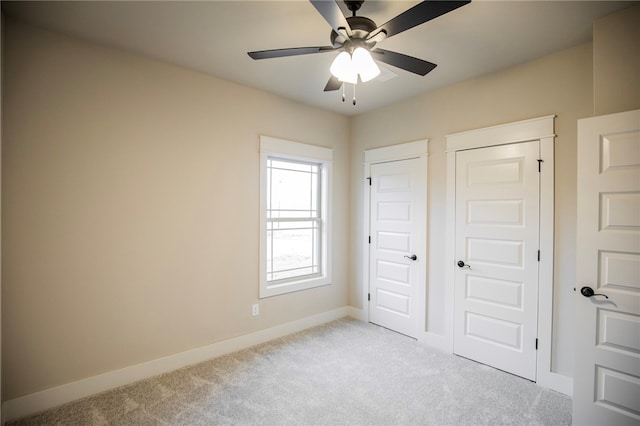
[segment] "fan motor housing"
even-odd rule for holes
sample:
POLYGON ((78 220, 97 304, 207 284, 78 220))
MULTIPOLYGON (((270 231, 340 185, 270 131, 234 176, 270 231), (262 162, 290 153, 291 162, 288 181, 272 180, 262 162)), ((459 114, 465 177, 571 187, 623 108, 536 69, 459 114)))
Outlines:
MULTIPOLYGON (((353 16, 346 18, 349 25, 352 31, 352 40, 359 40, 364 41, 369 34, 378 27, 373 20, 363 16, 353 16)), ((330 36, 331 44, 337 48, 344 46, 345 42, 347 41, 345 37, 333 30, 332 31, 330 36)))

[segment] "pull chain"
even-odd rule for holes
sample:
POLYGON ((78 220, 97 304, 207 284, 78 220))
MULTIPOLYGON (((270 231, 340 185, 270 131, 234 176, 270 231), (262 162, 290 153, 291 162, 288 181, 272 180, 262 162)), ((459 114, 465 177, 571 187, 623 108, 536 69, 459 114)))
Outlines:
MULTIPOLYGON (((356 84, 353 84, 353 96, 352 103, 355 107, 356 103, 356 84)), ((345 87, 347 83, 343 83, 342 88, 342 102, 345 102, 346 98, 345 89, 345 87)))

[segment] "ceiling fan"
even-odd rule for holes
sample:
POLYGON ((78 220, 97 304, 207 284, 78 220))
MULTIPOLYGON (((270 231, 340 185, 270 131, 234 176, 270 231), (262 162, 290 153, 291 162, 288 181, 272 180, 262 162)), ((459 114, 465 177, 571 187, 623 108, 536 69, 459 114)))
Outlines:
POLYGON ((380 71, 372 57, 379 61, 410 72, 423 76, 435 68, 437 64, 403 54, 375 47, 377 43, 456 9, 471 2, 468 0, 429 0, 421 2, 378 27, 372 19, 355 15, 364 1, 355 1, 343 0, 347 7, 353 14, 349 17, 345 17, 335 0, 309 0, 312 4, 332 28, 330 36, 331 46, 285 48, 248 52, 249 56, 255 60, 262 59, 341 51, 333 62, 330 70, 332 74, 323 91, 332 91, 340 89, 344 82, 357 84, 359 76, 362 83, 376 77, 380 71))

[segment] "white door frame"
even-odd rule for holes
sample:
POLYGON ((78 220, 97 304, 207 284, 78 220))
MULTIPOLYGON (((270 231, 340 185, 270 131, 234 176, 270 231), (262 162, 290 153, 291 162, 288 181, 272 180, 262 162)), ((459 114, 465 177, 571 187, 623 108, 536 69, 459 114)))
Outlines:
POLYGON ((572 395, 573 383, 571 378, 552 372, 553 315, 554 233, 554 115, 447 135, 446 147, 447 165, 447 215, 446 280, 447 284, 445 292, 445 350, 453 353, 455 256, 455 213, 456 151, 539 140, 542 163, 540 181, 540 247, 541 255, 539 267, 538 341, 537 368, 536 382, 540 385, 568 395, 572 395))
MULTIPOLYGON (((362 301, 364 320, 370 322, 370 316, 368 295, 370 291, 369 271, 370 261, 368 240, 370 229, 370 188, 367 181, 370 176, 370 169, 373 164, 419 158, 424 168, 424 175, 427 176, 428 166, 428 139, 405 143, 364 151, 364 181, 367 182, 364 187, 363 229, 364 240, 362 244, 363 262, 363 288, 362 301)), ((426 320, 426 261, 421 274, 422 285, 418 288, 418 308, 415 321, 421 321, 422 324, 415 324, 419 334, 424 331, 426 320)), ((424 202, 425 214, 420 226, 421 250, 424 259, 428 259, 427 244, 427 184, 425 184, 424 202)))

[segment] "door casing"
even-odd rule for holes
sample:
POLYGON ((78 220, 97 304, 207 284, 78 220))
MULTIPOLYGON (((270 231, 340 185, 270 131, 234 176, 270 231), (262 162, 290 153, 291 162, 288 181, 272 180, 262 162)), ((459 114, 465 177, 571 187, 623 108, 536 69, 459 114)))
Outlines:
MULTIPOLYGON (((363 281, 362 303, 364 316, 363 320, 369 322, 370 320, 368 295, 369 291, 369 273, 370 261, 368 239, 370 228, 370 193, 367 180, 370 176, 370 169, 372 164, 419 158, 424 166, 424 176, 427 176, 428 156, 428 139, 415 141, 379 148, 364 151, 365 158, 364 165, 364 183, 363 239, 363 254, 362 271, 363 281)), ((415 319, 418 323, 415 329, 420 333, 424 332, 426 320, 426 266, 422 276, 423 283, 419 286, 417 311, 415 319)), ((427 243, 427 210, 426 205, 428 185, 425 185, 424 201, 425 215, 422 222, 420 240, 420 251, 424 254, 424 258, 428 260, 427 243)))
POLYGON ((540 246, 541 255, 539 267, 538 327, 537 384, 568 395, 572 395, 573 379, 556 373, 551 370, 553 333, 553 308, 554 214, 554 124, 555 114, 543 117, 458 133, 447 135, 446 149, 447 163, 447 215, 446 280, 447 284, 445 292, 445 330, 447 334, 441 341, 441 349, 453 354, 454 302, 455 247, 456 155, 457 151, 539 140, 541 156, 540 197, 540 246))

